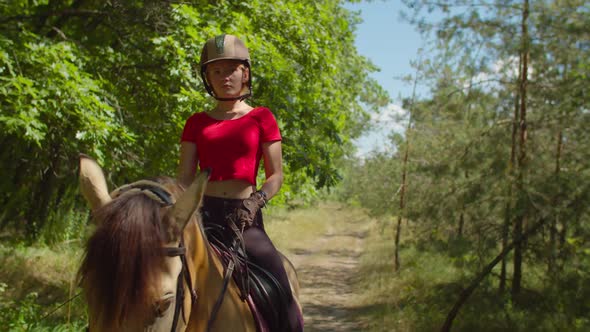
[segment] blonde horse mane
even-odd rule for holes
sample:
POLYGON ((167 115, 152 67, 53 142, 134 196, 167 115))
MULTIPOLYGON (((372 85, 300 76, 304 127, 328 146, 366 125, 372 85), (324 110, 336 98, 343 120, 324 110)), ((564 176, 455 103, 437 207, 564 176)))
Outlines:
MULTIPOLYGON (((83 287, 90 307, 100 325, 108 329, 116 330, 125 318, 132 317, 140 325, 146 318, 146 314, 152 312, 152 300, 158 291, 153 285, 158 285, 159 271, 166 257, 162 255, 162 246, 171 240, 166 228, 171 224, 165 220, 167 208, 160 201, 141 191, 137 191, 117 197, 105 205, 93 211, 96 226, 96 230, 87 243, 85 253, 78 274, 78 280, 83 287)), ((167 177, 159 177, 152 180, 160 184, 175 198, 182 191, 175 181, 167 177)))

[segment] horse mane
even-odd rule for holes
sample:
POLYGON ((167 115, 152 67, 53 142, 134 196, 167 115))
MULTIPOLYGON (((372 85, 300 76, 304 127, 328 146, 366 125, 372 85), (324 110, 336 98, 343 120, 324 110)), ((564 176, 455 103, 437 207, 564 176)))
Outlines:
MULTIPOLYGON (((105 330, 117 329, 126 317, 134 317, 134 321, 140 324, 146 319, 145 314, 150 313, 154 297, 159 291, 155 285, 159 285, 159 271, 165 259, 161 248, 169 241, 163 221, 169 208, 164 207, 157 201, 140 192, 119 197, 93 212, 97 227, 94 233, 88 240, 81 266, 78 272, 78 279, 85 291, 88 303, 94 313, 97 320, 105 330)), ((174 180, 165 176, 151 179, 166 187, 175 199, 181 190, 174 180)))

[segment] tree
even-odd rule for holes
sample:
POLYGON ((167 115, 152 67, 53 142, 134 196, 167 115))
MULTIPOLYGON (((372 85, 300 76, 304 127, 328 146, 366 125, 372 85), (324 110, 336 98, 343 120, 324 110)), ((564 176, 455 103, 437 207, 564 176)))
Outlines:
POLYGON ((269 106, 274 112, 283 133, 285 167, 288 171, 286 195, 309 183, 319 187, 335 185, 339 177, 334 165, 337 160, 352 152, 351 140, 365 130, 364 121, 370 112, 385 104, 388 98, 382 88, 367 75, 377 69, 354 49, 354 27, 359 18, 342 8, 340 1, 269 2, 224 0, 215 2, 198 0, 175 3, 168 1, 86 1, 82 0, 33 2, 14 0, 0 6, 0 69, 2 113, 0 117, 0 140, 3 144, 2 163, 9 172, 0 183, 0 201, 6 208, 0 218, 3 227, 26 224, 29 238, 36 238, 51 214, 58 209, 71 210, 80 205, 76 197, 74 164, 79 151, 91 154, 113 172, 108 177, 115 185, 142 177, 160 174, 175 174, 178 139, 186 117, 213 105, 202 89, 197 68, 201 45, 211 36, 223 33, 233 33, 243 38, 253 54, 254 103, 269 106))
MULTIPOLYGON (((588 245, 589 208, 577 205, 588 196, 588 135, 583 131, 589 120, 587 92, 581 87, 588 84, 589 35, 587 9, 583 1, 464 1, 405 1, 411 11, 406 17, 432 41, 425 53, 430 56, 419 63, 423 67, 422 82, 430 86, 430 96, 416 101, 411 109, 412 133, 395 141, 398 147, 412 141, 412 153, 408 156, 412 171, 407 173, 413 189, 405 195, 404 214, 419 230, 421 245, 447 249, 459 265, 480 272, 473 281, 465 280, 465 294, 470 294, 479 283, 494 272, 497 263, 512 259, 513 267, 511 302, 525 307, 520 290, 533 282, 526 268, 537 269, 539 265, 549 266, 553 272, 543 283, 548 291, 555 290, 560 301, 566 302, 564 283, 588 279, 588 274, 578 270, 588 262, 582 248, 588 245), (440 20, 432 21, 423 14, 435 11, 440 20)), ((499 278, 485 284, 505 288, 508 270, 504 264, 499 278)), ((389 158, 401 160, 405 150, 400 149, 389 158)), ((383 206, 389 200, 377 196, 383 206)), ((580 295, 569 293, 569 297, 581 299, 580 295)), ((375 183, 380 176, 369 174, 375 183)), ((398 186, 391 186, 389 192, 396 192, 398 186)), ((462 302, 451 310, 456 314, 462 302)), ((369 165, 376 160, 370 159, 364 162, 369 165)), ((394 164, 400 172, 402 164, 394 164)))
MULTIPOLYGON (((571 16, 570 31, 580 33, 580 28, 584 23, 578 19, 583 7, 581 2, 564 3, 548 1, 536 1, 530 10, 528 2, 510 1, 486 1, 475 3, 464 1, 446 1, 435 3, 427 1, 407 1, 417 12, 422 9, 434 10, 438 9, 447 16, 438 24, 431 24, 422 20, 416 15, 410 18, 425 32, 434 31, 438 37, 437 46, 444 59, 439 67, 452 67, 458 76, 465 72, 469 78, 476 74, 486 73, 489 79, 480 81, 485 93, 497 94, 501 98, 505 98, 505 105, 509 105, 509 101, 518 98, 515 106, 518 111, 512 138, 518 133, 518 146, 512 145, 512 156, 509 165, 509 187, 515 186, 517 190, 514 197, 509 189, 506 198, 507 205, 503 230, 507 229, 514 215, 514 238, 519 237, 526 222, 527 215, 535 210, 530 201, 531 194, 539 191, 536 187, 536 178, 543 177, 539 171, 547 160, 546 154, 539 154, 537 146, 544 144, 538 139, 529 145, 527 138, 531 134, 530 123, 542 123, 555 121, 544 114, 556 114, 552 112, 534 114, 534 120, 528 119, 528 110, 532 104, 536 111, 543 109, 547 102, 547 95, 540 94, 549 83, 540 74, 550 68, 560 68, 564 62, 555 63, 553 59, 564 57, 548 51, 547 46, 552 45, 559 40, 563 50, 579 54, 586 52, 585 47, 571 43, 570 38, 561 35, 562 26, 557 24, 556 17, 567 17, 566 12, 571 16), (513 59, 520 59, 518 66, 518 81, 514 80, 513 59), (475 66, 466 65, 464 59, 473 58, 475 66), (518 22, 515 14, 520 12, 522 19, 518 22), (535 151, 534 155, 528 155, 528 149, 535 151), (515 173, 511 172, 513 165, 517 166, 515 173), (494 65, 495 70, 490 72, 490 65, 494 65), (552 63, 548 66, 547 59, 551 59, 552 63), (451 51, 452 57, 446 57, 451 51), (529 11, 533 13, 529 19, 529 11), (454 58, 458 62, 450 62, 454 58), (529 78, 531 71, 534 76, 529 78)), ((520 285, 522 247, 518 243, 515 247, 514 265, 513 294, 517 295, 520 285)), ((534 127, 540 135, 545 136, 545 125, 534 127)), ((506 245, 508 241, 504 234, 502 242, 506 245)), ((433 91, 441 91, 439 84, 433 91)), ((469 169, 465 169, 471 174, 476 173, 469 169)), ((445 100, 435 95, 434 99, 445 100)), ((558 48, 550 47, 554 52, 558 48)), ((528 241, 521 241, 524 246, 528 241)), ((501 282, 506 279, 503 275, 501 282)))

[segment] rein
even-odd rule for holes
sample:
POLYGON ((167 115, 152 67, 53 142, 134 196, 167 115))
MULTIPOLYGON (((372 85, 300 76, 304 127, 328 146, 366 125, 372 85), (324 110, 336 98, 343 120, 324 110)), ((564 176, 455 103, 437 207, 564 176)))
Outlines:
POLYGON ((71 297, 67 300, 48 313, 43 316, 38 322, 42 322, 43 321, 54 314, 56 311, 60 309, 67 304, 71 302, 81 295, 83 293, 80 291, 75 295, 71 297))
POLYGON ((207 332, 211 330, 217 314, 223 302, 226 291, 230 281, 236 268, 238 268, 238 275, 233 279, 239 286, 241 300, 244 301, 247 299, 249 292, 248 276, 244 243, 240 230, 236 227, 234 223, 230 221, 229 225, 236 236, 228 248, 221 239, 222 235, 216 232, 223 232, 223 227, 215 224, 205 228, 205 233, 214 252, 216 252, 224 267, 224 277, 221 291, 215 303, 207 324, 207 332))
POLYGON ((192 305, 194 305, 197 299, 197 295, 196 291, 192 286, 192 280, 186 258, 186 249, 183 242, 182 237, 177 248, 165 248, 164 251, 166 256, 171 257, 179 256, 182 264, 182 268, 177 280, 177 288, 176 295, 174 316, 171 329, 172 332, 176 331, 180 315, 182 311, 183 322, 188 322, 182 309, 184 302, 184 298, 185 294, 183 284, 183 277, 190 292, 192 305))

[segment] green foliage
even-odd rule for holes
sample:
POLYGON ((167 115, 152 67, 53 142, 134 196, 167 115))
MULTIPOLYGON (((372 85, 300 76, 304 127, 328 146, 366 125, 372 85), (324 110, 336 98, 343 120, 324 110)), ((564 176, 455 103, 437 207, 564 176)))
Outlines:
MULTIPOLYGON (((25 331, 31 328, 31 322, 34 322, 40 311, 40 305, 35 302, 38 296, 38 294, 34 292, 27 295, 23 300, 16 303, 2 303, 2 321, 7 331, 25 331)), ((7 286, 6 284, 0 284, 0 293, 4 293, 7 286)))
POLYGON ((0 263, 3 267, 0 273, 0 320, 2 324, 0 331, 81 331, 86 325, 86 307, 81 297, 75 295, 79 292, 73 282, 74 276, 81 252, 81 247, 78 241, 53 247, 36 247, 26 246, 22 243, 9 246, 0 245, 0 263))
MULTIPOLYGON (((420 229, 416 246, 418 255, 433 255, 433 251, 450 257, 452 264, 474 275, 496 257, 506 243, 514 242, 516 221, 523 220, 525 229, 538 222, 544 222, 538 236, 533 236, 524 242, 522 297, 515 291, 510 299, 496 294, 498 285, 489 274, 460 312, 454 330, 473 330, 488 326, 493 330, 525 330, 537 325, 539 330, 583 330, 588 322, 569 304, 572 297, 587 307, 581 296, 565 291, 570 284, 587 283, 590 278, 586 250, 590 245, 590 210, 585 202, 590 199, 589 125, 588 72, 590 55, 588 10, 584 1, 530 1, 530 14, 526 23, 529 32, 523 35, 521 23, 524 1, 485 1, 478 4, 462 0, 437 2, 416 0, 404 1, 412 12, 406 17, 429 38, 428 58, 417 64, 417 82, 430 87, 430 96, 404 103, 412 122, 402 137, 392 135, 391 145, 395 147, 393 154, 378 154, 352 164, 344 183, 344 198, 351 199, 386 219, 401 215, 412 226, 420 229), (400 209, 399 192, 404 166, 406 171, 405 209, 400 209), (528 57, 527 85, 523 85, 519 70, 525 52, 528 57), (501 325, 487 324, 494 318, 507 317, 501 325), (469 320, 483 312, 490 316, 479 321, 469 320), (432 21, 424 13, 436 12, 440 20, 432 21), (403 162, 405 146, 409 146, 408 164, 403 162), (516 115, 526 109, 526 122, 516 115), (548 312, 555 313, 555 318, 546 318, 548 312), (559 303, 559 309, 552 309, 553 303, 559 303)), ((414 262, 423 260, 406 249, 402 240, 401 273, 414 268, 414 262)), ((443 317, 451 309, 450 305, 441 313, 415 311, 417 317, 443 317)), ((449 293, 437 293, 423 298, 423 303, 436 303, 435 298, 449 293)), ((438 326, 413 324, 410 329, 431 330, 438 326)), ((470 278, 457 278, 457 282, 466 287, 470 278)), ((515 263, 508 265, 507 277, 511 272, 515 263)), ((401 235, 409 229, 404 221, 401 235)), ((500 274, 499 264, 491 275, 500 274)), ((574 286, 581 293, 587 291, 574 286)))
POLYGON ((39 234, 39 242, 44 243, 51 243, 56 244, 73 241, 76 242, 80 242, 87 238, 89 231, 88 221, 90 220, 90 212, 86 210, 82 212, 75 209, 67 209, 62 207, 50 212, 48 217, 48 221, 39 234))
MULTIPOLYGON (((403 269, 393 274, 393 228, 391 223, 382 221, 384 225, 376 224, 368 235, 363 253, 361 257, 356 286, 361 297, 358 304, 358 318, 366 324, 365 331, 434 331, 439 330, 456 298, 472 277, 473 266, 456 259, 460 256, 469 255, 472 251, 463 243, 442 243, 438 241, 424 241, 420 236, 425 230, 423 226, 413 224, 405 229, 402 242, 403 269)), ((527 283, 518 303, 497 291, 497 278, 487 278, 464 306, 456 320, 452 331, 584 331, 590 327, 586 315, 589 304, 587 279, 568 266, 558 284, 544 283, 537 277, 545 268, 541 262, 529 264, 525 271, 527 283)))
MULTIPOLYGON (((517 160, 511 161, 513 118, 518 82, 515 58, 518 54, 520 45, 503 43, 520 31, 520 22, 513 18, 521 10, 519 1, 507 7, 498 2, 485 4, 486 14, 477 5, 464 12, 454 10, 466 6, 469 2, 459 1, 436 5, 421 1, 406 1, 414 9, 430 6, 430 10, 439 9, 444 14, 441 22, 430 23, 414 16, 414 22, 426 32, 436 32, 431 57, 420 64, 419 79, 431 85, 431 97, 404 105, 411 110, 412 125, 402 138, 392 135, 393 155, 378 154, 365 159, 347 173, 346 198, 352 197, 377 214, 394 215, 401 213, 412 221, 427 224, 432 233, 438 232, 451 239, 457 236, 466 236, 477 244, 480 255, 496 251, 507 206, 513 215, 526 214, 532 222, 540 218, 557 218, 563 232, 587 233, 588 208, 577 204, 589 198, 588 150, 588 99, 580 89, 587 84, 586 74, 581 74, 587 67, 590 49, 578 40, 588 37, 582 30, 589 25, 580 1, 561 6, 551 1, 534 2, 529 25, 532 36, 528 98, 528 143, 524 148, 528 155, 524 164, 515 164, 517 160), (410 146, 407 170, 407 204, 405 211, 399 211, 399 191, 406 143, 410 146), (517 166, 526 176, 521 180, 514 171, 517 166), (511 195, 507 189, 519 185, 520 191, 511 195), (557 151, 559 137, 563 142, 558 156, 557 151), (569 22, 567 32, 561 23, 565 20, 569 22)), ((530 246, 535 250, 542 245, 536 243, 530 246)))
MULTIPOLYGON (((34 292, 28 294, 25 298, 20 301, 1 303, 0 320, 4 323, 0 331, 21 332, 72 332, 84 330, 87 325, 85 321, 78 321, 66 323, 57 323, 48 319, 41 320, 45 315, 45 308, 38 303, 38 294, 34 292)), ((2 292, 2 286, 7 286, 4 284, 0 284, 0 295, 2 292)))
POLYGON ((283 136, 284 161, 289 172, 282 201, 287 201, 309 192, 313 196, 316 188, 334 185, 340 178, 335 166, 338 160, 353 151, 351 140, 363 131, 368 113, 387 103, 388 98, 382 88, 367 75, 376 69, 367 59, 359 55, 354 46, 354 28, 359 18, 344 9, 338 0, 312 1, 187 1, 177 4, 155 1, 34 1, 12 0, 0 6, 0 141, 3 147, 0 158, 6 176, 0 182, 0 204, 6 207, 0 215, 0 229, 18 230, 32 241, 48 223, 60 228, 58 218, 78 213, 83 206, 76 197, 76 166, 78 152, 90 154, 112 173, 106 175, 113 186, 143 177, 164 174, 173 175, 176 169, 178 140, 185 120, 192 114, 211 107, 214 101, 206 96, 196 69, 202 44, 213 35, 232 32, 244 39, 253 56, 254 104, 269 106, 277 117, 283 136))
POLYGON ((350 159, 343 168, 345 176, 342 182, 337 188, 336 196, 343 200, 355 202, 367 209, 370 214, 374 216, 385 216, 394 214, 397 210, 399 206, 399 195, 401 173, 398 159, 392 157, 390 153, 384 152, 376 152, 364 161, 350 159))
MULTIPOLYGON (((0 302, 0 321, 2 321, 2 327, 0 327, 0 331, 21 332, 59 332, 78 331, 82 330, 87 326, 84 320, 66 323, 57 323, 49 319, 51 317, 46 317, 46 308, 38 303, 38 293, 32 291, 22 299, 17 301, 11 300, 0 302)), ((7 285, 0 282, 0 296, 5 290, 7 285)))

